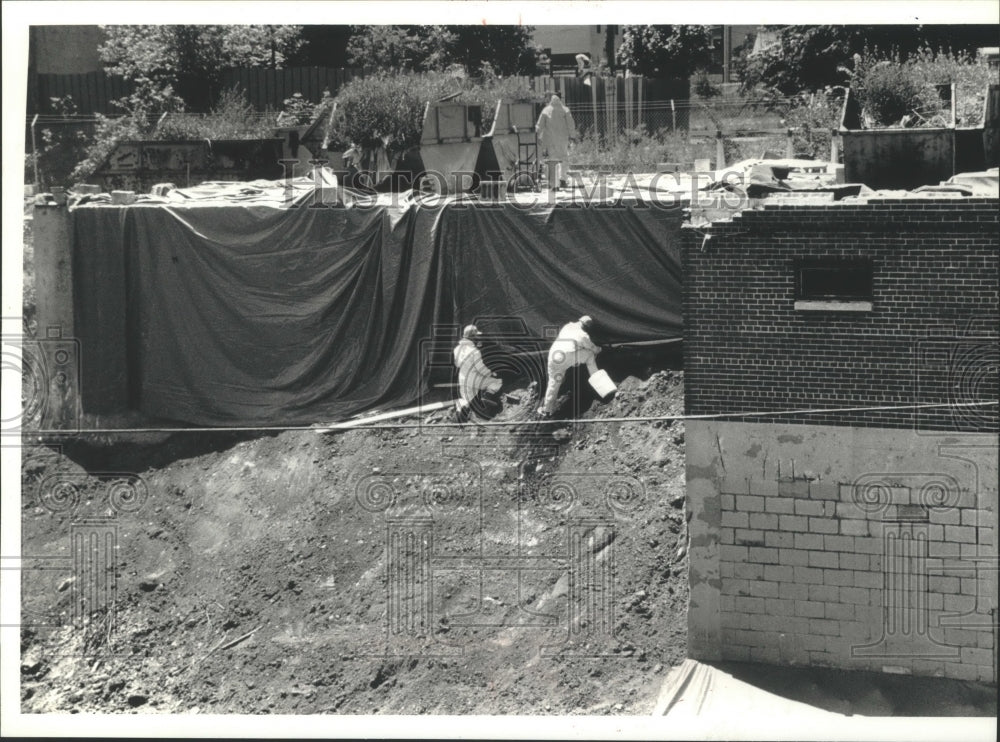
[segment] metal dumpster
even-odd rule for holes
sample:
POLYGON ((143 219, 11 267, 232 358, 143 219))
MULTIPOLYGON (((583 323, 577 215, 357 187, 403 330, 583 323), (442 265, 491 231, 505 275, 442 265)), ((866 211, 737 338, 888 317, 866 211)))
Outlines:
POLYGON ((424 189, 441 194, 447 194, 471 191, 478 186, 477 167, 484 139, 482 129, 482 106, 439 102, 429 103, 425 107, 419 155, 423 168, 421 180, 424 189))
POLYGON ((494 166, 508 186, 509 191, 533 189, 538 185, 541 161, 535 126, 542 107, 541 103, 527 102, 513 102, 500 100, 497 104, 493 125, 487 137, 487 143, 491 145, 493 162, 483 162, 483 173, 490 166, 494 166))
POLYGON ((247 181, 259 179, 275 180, 284 176, 281 163, 283 138, 252 140, 132 140, 119 142, 87 181, 101 186, 105 191, 124 190, 146 192, 155 184, 169 181, 183 187, 209 180, 232 181, 247 181))

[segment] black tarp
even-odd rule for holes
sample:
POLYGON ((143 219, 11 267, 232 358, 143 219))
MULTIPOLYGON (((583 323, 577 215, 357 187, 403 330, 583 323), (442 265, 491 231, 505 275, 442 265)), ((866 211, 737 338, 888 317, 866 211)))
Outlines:
POLYGON ((441 200, 429 205, 277 208, 258 204, 83 206, 74 209, 74 288, 82 361, 84 410, 96 412, 135 407, 148 415, 206 425, 258 425, 303 424, 341 419, 365 410, 406 404, 419 399, 427 380, 423 347, 439 330, 493 314, 520 318, 531 336, 543 342, 545 327, 556 327, 585 313, 594 315, 606 343, 681 336, 680 210, 638 204, 579 208, 567 204, 476 206, 464 200, 441 200))

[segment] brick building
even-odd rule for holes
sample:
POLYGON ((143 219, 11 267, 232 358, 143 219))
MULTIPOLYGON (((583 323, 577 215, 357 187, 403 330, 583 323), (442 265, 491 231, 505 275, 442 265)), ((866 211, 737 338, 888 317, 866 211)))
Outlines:
POLYGON ((850 200, 824 205, 769 205, 703 229, 687 229, 684 244, 685 298, 685 377, 687 414, 713 416, 687 423, 687 472, 690 544, 689 655, 694 658, 828 666, 997 682, 997 596, 998 200, 942 197, 850 200))

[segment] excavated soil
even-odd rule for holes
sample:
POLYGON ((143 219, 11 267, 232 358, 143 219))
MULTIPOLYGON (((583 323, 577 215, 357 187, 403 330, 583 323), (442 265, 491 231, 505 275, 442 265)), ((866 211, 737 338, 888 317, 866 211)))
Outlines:
POLYGON ((516 426, 437 427, 456 418, 450 410, 391 422, 403 426, 322 433, 313 430, 247 435, 198 433, 89 435, 41 444, 24 440, 22 476, 22 711, 29 712, 448 714, 649 714, 665 673, 685 658, 687 585, 684 507, 684 432, 680 421, 636 421, 638 417, 682 414, 684 384, 677 368, 614 370, 620 389, 609 403, 581 395, 580 423, 534 424, 526 413, 538 403, 527 389, 514 390, 496 421, 521 420, 516 426))

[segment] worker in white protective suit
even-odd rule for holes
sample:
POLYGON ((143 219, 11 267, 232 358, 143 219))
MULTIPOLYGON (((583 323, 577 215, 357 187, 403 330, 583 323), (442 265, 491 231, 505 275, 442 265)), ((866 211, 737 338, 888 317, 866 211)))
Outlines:
POLYGON ((591 340, 589 333, 593 322, 590 316, 584 315, 578 321, 569 323, 563 326, 549 351, 547 369, 548 381, 543 404, 538 410, 538 414, 544 417, 551 416, 561 387, 566 374, 570 369, 579 364, 586 364, 590 375, 597 373, 596 355, 601 351, 600 347, 591 340))
POLYGON ((501 381, 488 367, 484 361, 476 340, 481 334, 475 325, 469 325, 464 328, 462 338, 453 350, 453 358, 458 371, 459 398, 456 404, 456 410, 459 420, 464 420, 469 417, 474 400, 484 391, 497 393, 502 385, 501 381))
POLYGON ((554 187, 556 183, 565 188, 566 182, 563 176, 563 161, 568 159, 568 151, 570 140, 576 138, 576 130, 572 115, 562 102, 558 94, 552 94, 549 104, 542 110, 536 125, 536 130, 541 150, 547 152, 547 159, 555 162, 554 172, 549 172, 549 177, 553 179, 549 187, 554 187))

